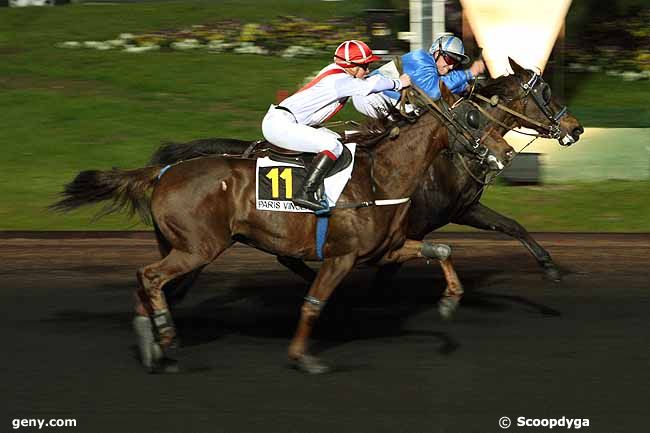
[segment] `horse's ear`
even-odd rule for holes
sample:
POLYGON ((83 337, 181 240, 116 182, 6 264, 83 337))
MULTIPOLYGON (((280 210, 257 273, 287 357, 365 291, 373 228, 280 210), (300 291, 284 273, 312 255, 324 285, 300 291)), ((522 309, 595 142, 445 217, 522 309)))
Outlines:
POLYGON ((446 85, 444 84, 443 80, 439 80, 439 88, 442 99, 444 99, 447 104, 452 105, 455 101, 455 99, 452 93, 446 85))
POLYGON ((519 74, 525 71, 525 69, 521 66, 514 60, 510 57, 508 57, 508 59, 510 66, 515 74, 519 74))

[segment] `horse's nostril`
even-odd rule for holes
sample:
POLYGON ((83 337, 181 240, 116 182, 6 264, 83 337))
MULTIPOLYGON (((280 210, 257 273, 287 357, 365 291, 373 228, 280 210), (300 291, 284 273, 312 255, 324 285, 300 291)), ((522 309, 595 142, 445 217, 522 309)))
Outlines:
POLYGON ((513 159, 514 155, 515 155, 514 150, 510 150, 505 153, 506 158, 509 160, 513 159))
POLYGON ((584 132, 584 128, 581 126, 579 126, 573 129, 571 134, 573 137, 573 138, 577 140, 582 133, 584 132))

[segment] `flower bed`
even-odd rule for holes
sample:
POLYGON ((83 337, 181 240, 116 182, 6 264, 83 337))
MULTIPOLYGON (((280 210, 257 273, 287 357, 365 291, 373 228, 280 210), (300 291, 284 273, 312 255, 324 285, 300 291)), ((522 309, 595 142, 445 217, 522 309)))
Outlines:
POLYGON ((101 50, 119 49, 128 52, 142 52, 154 50, 203 50, 216 53, 227 52, 280 56, 288 58, 295 57, 307 57, 333 51, 341 41, 349 39, 365 39, 365 28, 362 23, 349 19, 333 19, 323 23, 314 22, 296 17, 288 16, 279 18, 267 24, 245 23, 233 20, 225 20, 210 24, 195 25, 187 29, 169 29, 140 34, 123 33, 116 39, 105 41, 67 41, 57 45, 63 48, 89 48, 101 50))

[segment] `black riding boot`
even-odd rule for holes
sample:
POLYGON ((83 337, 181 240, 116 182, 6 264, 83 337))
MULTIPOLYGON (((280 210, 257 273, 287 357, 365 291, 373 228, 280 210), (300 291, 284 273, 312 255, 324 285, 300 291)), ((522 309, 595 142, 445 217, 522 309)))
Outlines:
POLYGON ((304 181, 300 189, 292 200, 294 204, 315 211, 325 210, 327 207, 320 203, 321 198, 318 193, 318 188, 328 173, 332 168, 336 161, 331 158, 324 152, 317 154, 305 176, 304 181))

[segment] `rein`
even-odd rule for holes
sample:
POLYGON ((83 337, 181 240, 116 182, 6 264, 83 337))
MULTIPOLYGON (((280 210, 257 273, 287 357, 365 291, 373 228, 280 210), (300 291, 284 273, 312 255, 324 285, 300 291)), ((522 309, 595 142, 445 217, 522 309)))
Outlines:
POLYGON ((489 183, 487 180, 488 172, 486 172, 485 176, 485 180, 481 180, 475 175, 467 164, 464 157, 459 153, 454 153, 458 156, 460 161, 463 167, 471 178, 476 182, 484 187, 488 185, 489 183))
MULTIPOLYGON (((474 202, 475 199, 481 195, 486 188, 493 183, 496 178, 508 167, 505 167, 492 176, 489 180, 487 180, 488 174, 486 172, 486 181, 481 181, 475 177, 469 168, 464 160, 461 155, 461 161, 464 167, 468 173, 475 181, 481 185, 479 189, 471 200, 470 203, 474 202)), ((515 158, 521 153, 540 136, 535 136, 518 152, 516 152, 515 158)))
POLYGON ((561 134, 559 126, 559 121, 567 112, 567 107, 563 106, 555 115, 549 108, 548 103, 543 97, 544 89, 550 89, 543 79, 541 87, 537 85, 542 76, 538 73, 534 72, 529 81, 525 82, 520 82, 520 87, 524 92, 518 99, 524 99, 524 107, 526 106, 528 99, 531 94, 535 103, 552 124, 547 126, 523 114, 501 104, 496 100, 487 98, 482 95, 475 93, 473 86, 468 99, 474 97, 495 107, 509 114, 527 122, 547 132, 534 134, 522 132, 514 129, 497 120, 476 103, 470 100, 478 110, 491 120, 507 130, 514 131, 520 134, 525 135, 545 138, 558 139, 561 134))
POLYGON ((524 135, 545 138, 554 138, 552 134, 554 128, 548 126, 536 121, 525 115, 509 108, 499 103, 498 102, 495 106, 491 100, 479 94, 474 94, 473 97, 488 103, 493 106, 514 116, 524 120, 548 132, 547 134, 533 133, 529 133, 517 130, 513 127, 507 125, 497 119, 490 114, 482 107, 474 101, 469 100, 477 109, 491 121, 508 130, 524 135))
POLYGON ((440 107, 438 103, 430 98, 424 91, 414 84, 411 84, 411 89, 405 89, 402 100, 409 99, 409 103, 418 106, 424 106, 430 112, 448 125, 453 127, 456 131, 456 135, 460 135, 464 139, 466 147, 482 161, 487 156, 489 152, 488 148, 481 144, 481 138, 474 137, 467 127, 460 122, 457 121, 448 113, 456 107, 458 102, 453 106, 446 109, 440 107))

